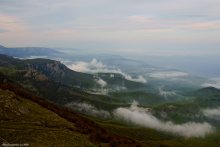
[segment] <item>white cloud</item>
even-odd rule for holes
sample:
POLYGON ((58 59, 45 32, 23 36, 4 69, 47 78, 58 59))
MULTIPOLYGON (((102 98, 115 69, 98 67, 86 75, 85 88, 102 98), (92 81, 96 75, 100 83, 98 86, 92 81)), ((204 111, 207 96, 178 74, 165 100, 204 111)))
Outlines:
POLYGON ((89 93, 99 95, 108 95, 108 94, 110 90, 105 88, 101 88, 103 89, 93 89, 86 91, 89 93))
POLYGON ((170 121, 166 122, 160 120, 151 114, 148 110, 149 109, 142 108, 137 106, 137 103, 133 103, 130 108, 117 108, 114 112, 114 116, 120 119, 122 119, 128 122, 129 122, 145 127, 147 127, 159 130, 159 131, 163 131, 168 132, 173 134, 177 134, 181 136, 187 137, 206 137, 204 136, 212 132, 214 129, 210 124, 206 122, 200 123, 193 122, 189 122, 182 124, 176 124, 170 121))
POLYGON ((90 62, 84 62, 82 61, 76 62, 70 65, 67 65, 69 68, 75 71, 87 73, 93 73, 91 74, 98 73, 111 73, 120 74, 126 79, 130 81, 138 82, 143 83, 147 83, 147 80, 142 76, 141 75, 136 78, 133 77, 121 71, 120 69, 112 67, 109 67, 96 59, 94 59, 90 62))
POLYGON ((163 71, 159 72, 155 72, 148 75, 153 78, 163 79, 172 78, 176 78, 185 77, 189 75, 188 73, 177 71, 163 71))
POLYGON ((207 117, 215 119, 220 120, 220 107, 218 107, 214 109, 209 108, 202 110, 203 114, 207 117))
POLYGON ((201 85, 203 86, 201 87, 213 87, 219 89, 220 89, 220 83, 205 83, 201 85))
POLYGON ((66 106, 77 110, 81 112, 81 113, 88 114, 93 116, 105 118, 109 118, 111 117, 110 113, 104 110, 97 109, 96 107, 90 104, 86 103, 76 103, 72 102, 74 103, 70 103, 66 105, 66 106))
POLYGON ((91 62, 87 62, 81 61, 76 62, 70 65, 68 65, 69 68, 76 71, 80 72, 89 73, 119 73, 120 71, 121 70, 111 68, 111 69, 109 68, 101 62, 97 61, 97 59, 93 59, 91 62))
POLYGON ((219 89, 220 89, 220 78, 212 78, 210 81, 210 82, 205 83, 200 86, 204 87, 213 87, 219 89))
POLYGON ((160 95, 166 98, 167 97, 171 96, 175 96, 176 94, 176 92, 174 91, 167 91, 165 90, 161 87, 158 88, 159 92, 159 96, 160 95))
POLYGON ((100 78, 95 80, 97 84, 101 86, 102 87, 106 87, 107 86, 107 82, 100 78))
POLYGON ((97 88, 88 90, 87 92, 92 94, 103 95, 108 95, 109 92, 122 91, 128 89, 124 86, 120 86, 116 85, 115 86, 106 88, 105 87, 101 88, 97 88))
POLYGON ((121 73, 125 78, 126 79, 131 81, 143 83, 147 83, 147 81, 144 77, 140 75, 136 78, 134 78, 127 74, 123 73, 121 73))

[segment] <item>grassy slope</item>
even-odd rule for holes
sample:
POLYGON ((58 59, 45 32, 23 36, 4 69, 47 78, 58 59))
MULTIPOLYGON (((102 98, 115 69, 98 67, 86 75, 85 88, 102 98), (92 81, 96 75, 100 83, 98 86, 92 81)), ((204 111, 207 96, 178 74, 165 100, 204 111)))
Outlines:
POLYGON ((24 78, 21 73, 17 70, 13 68, 6 68, 0 67, 0 73, 2 73, 9 78, 20 85, 27 90, 32 92, 39 96, 43 97, 58 104, 64 105, 68 103, 73 101, 76 102, 85 102, 90 103, 101 109, 105 108, 107 110, 112 110, 118 107, 123 106, 127 106, 129 105, 120 102, 117 98, 113 99, 108 96, 91 94, 85 92, 78 88, 75 88, 68 85, 65 85, 61 83, 49 80, 43 81, 36 80, 31 78, 24 78))
POLYGON ((78 133, 80 132, 74 131, 76 129, 73 123, 71 123, 64 119, 60 117, 56 114, 44 108, 33 102, 22 97, 16 95, 12 92, 3 90, 0 90, 0 106, 1 104, 0 111, 0 137, 4 139, 10 143, 28 143, 32 146, 95 146, 89 141, 88 136, 78 133))
POLYGON ((131 103, 134 99, 140 103, 145 105, 149 105, 149 106, 157 104, 164 103, 166 102, 166 100, 155 94, 150 93, 141 91, 137 91, 131 92, 127 91, 129 92, 117 92, 111 93, 111 96, 117 99, 121 100, 121 102, 127 103, 131 103))
MULTIPOLYGON (((22 88, 13 84, 6 83, 2 82, 4 83, 0 83, 0 88, 7 90, 13 91, 17 95, 19 95, 33 102, 38 104, 44 108, 53 112, 57 114, 57 118, 58 116, 67 120, 75 125, 75 129, 71 127, 64 127, 65 130, 66 129, 72 131, 76 131, 82 134, 88 135, 88 137, 86 141, 85 139, 85 144, 88 139, 92 142, 97 145, 114 146, 146 146, 146 144, 141 144, 135 140, 132 139, 127 137, 117 135, 108 131, 103 127, 91 120, 81 116, 80 114, 76 113, 69 109, 52 103, 42 98, 38 97, 35 96, 27 92, 22 88)), ((54 120, 52 118, 47 121, 43 121, 44 126, 50 126, 50 121, 54 120)), ((58 128, 63 128, 63 127, 62 124, 58 124, 58 128)), ((7 109, 9 110, 5 110, 5 112, 10 112, 10 110, 15 110, 13 109, 7 109)), ((25 129, 23 128, 25 127, 17 127, 21 130, 25 129)), ((6 119, 6 123, 5 125, 7 128, 7 123, 8 119, 6 119)), ((71 136, 67 136, 67 139, 73 136, 69 135, 71 136)), ((34 118, 36 114, 32 114, 34 118)), ((74 142, 71 146, 75 146, 74 142)), ((44 117, 44 114, 39 115, 44 117)), ((35 131, 35 128, 33 128, 32 131, 35 131)), ((19 139, 19 136, 15 137, 19 139)), ((23 109, 22 107, 20 110, 19 111, 23 109)), ((85 146, 83 145, 78 145, 81 146, 85 146)), ((61 135, 63 134, 61 131, 61 135)), ((33 136, 29 138, 33 138, 33 136)), ((51 142, 52 140, 48 141, 51 142)))
MULTIPOLYGON (((218 142, 214 139, 212 139, 213 137, 216 138, 216 136, 212 136, 208 138, 204 139, 196 138, 190 139, 186 139, 174 136, 151 129, 143 128, 131 125, 120 124, 120 123, 112 121, 103 121, 98 119, 90 118, 92 117, 88 118, 91 119, 110 132, 117 135, 124 136, 140 141, 145 144, 147 144, 151 146, 198 146, 196 145, 205 146, 218 146, 218 142)), ((102 134, 97 133, 100 135, 102 134)), ((189 104, 186 105, 189 106, 189 104)))

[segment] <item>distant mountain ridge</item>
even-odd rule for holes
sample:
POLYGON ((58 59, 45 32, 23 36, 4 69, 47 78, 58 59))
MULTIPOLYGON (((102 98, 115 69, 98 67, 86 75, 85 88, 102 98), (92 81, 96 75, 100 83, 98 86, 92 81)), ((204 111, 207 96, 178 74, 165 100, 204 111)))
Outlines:
POLYGON ((60 52, 54 49, 41 47, 15 47, 17 48, 10 47, 10 48, 0 45, 0 54, 3 54, 15 57, 26 58, 32 56, 55 56, 59 54, 62 54, 62 52, 60 52))
POLYGON ((200 96, 201 97, 208 99, 209 98, 216 98, 220 100, 220 90, 216 88, 212 87, 207 87, 200 89, 197 91, 196 90, 196 94, 200 96))

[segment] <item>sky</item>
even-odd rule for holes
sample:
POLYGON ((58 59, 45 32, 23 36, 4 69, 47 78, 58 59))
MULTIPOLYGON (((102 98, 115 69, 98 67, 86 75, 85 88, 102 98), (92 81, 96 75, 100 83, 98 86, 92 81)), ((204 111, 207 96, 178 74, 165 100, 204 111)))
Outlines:
POLYGON ((0 0, 0 44, 11 47, 20 46, 38 46, 64 48, 74 48, 93 51, 121 53, 136 55, 177 56, 199 56, 216 55, 220 56, 220 4, 220 0, 0 0))

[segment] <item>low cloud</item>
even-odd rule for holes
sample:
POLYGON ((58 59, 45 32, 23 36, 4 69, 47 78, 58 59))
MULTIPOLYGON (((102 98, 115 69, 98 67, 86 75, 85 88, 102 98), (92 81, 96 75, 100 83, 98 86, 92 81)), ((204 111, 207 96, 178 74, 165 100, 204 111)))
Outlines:
POLYGON ((92 94, 103 95, 107 95, 110 93, 108 92, 113 92, 127 90, 127 88, 123 86, 119 86, 115 85, 116 86, 110 87, 96 88, 88 90, 87 92, 92 94))
POLYGON ((185 77, 189 75, 188 73, 177 71, 163 71, 159 72, 155 72, 150 74, 149 76, 153 78, 162 79, 168 79, 166 78, 173 79, 183 77, 185 77))
POLYGON ((98 85, 102 87, 102 88, 107 86, 107 82, 100 78, 96 80, 95 80, 98 85))
POLYGON ((206 137, 204 136, 212 132, 214 129, 210 124, 206 122, 200 123, 193 122, 189 122, 182 124, 176 124, 171 121, 165 122, 157 118, 151 114, 148 110, 144 108, 138 107, 136 102, 133 102, 130 108, 117 108, 113 113, 115 117, 140 126, 147 127, 159 130, 160 131, 168 132, 170 133, 179 135, 187 138, 190 137, 206 137))
POLYGON ((102 89, 98 88, 100 89, 93 89, 86 91, 89 93, 99 95, 108 95, 108 94, 110 90, 105 88, 100 88, 102 89))
POLYGON ((99 73, 110 73, 121 74, 126 80, 142 83, 147 83, 147 80, 142 76, 141 75, 135 78, 123 72, 119 69, 114 67, 110 67, 106 65, 99 61, 96 60, 98 59, 94 59, 90 62, 84 62, 82 61, 76 62, 70 65, 68 65, 69 68, 75 71, 86 73, 93 73, 91 74, 99 73))
POLYGON ((70 103, 66 105, 66 106, 77 110, 82 113, 91 115, 97 117, 106 118, 110 118, 111 116, 109 112, 104 110, 98 109, 94 106, 90 104, 86 103, 70 103))
POLYGON ((210 79, 210 82, 205 83, 200 86, 204 87, 213 87, 219 89, 220 89, 220 78, 214 78, 210 79))
POLYGON ((23 58, 19 57, 15 57, 15 58, 22 59, 31 59, 44 58, 48 58, 48 56, 28 56, 30 57, 25 58, 27 57, 23 58))
POLYGON ((111 71, 107 68, 106 64, 105 66, 102 62, 99 62, 95 59, 94 58, 91 62, 87 62, 81 61, 76 62, 68 66, 71 69, 79 72, 90 73, 97 73, 102 72, 107 73, 111 71))
POLYGON ((219 89, 220 89, 220 83, 205 83, 201 85, 203 86, 201 87, 213 87, 219 89))
POLYGON ((209 108, 202 110, 203 113, 206 117, 218 120, 220 120, 220 107, 216 107, 218 108, 211 109, 209 108))
POLYGON ((144 77, 140 75, 136 78, 134 78, 127 74, 123 73, 121 73, 125 78, 125 79, 136 82, 143 83, 147 83, 147 81, 144 77))
POLYGON ((165 90, 161 87, 158 88, 159 92, 159 96, 160 95, 166 98, 170 96, 175 96, 176 94, 176 92, 174 91, 167 91, 165 90))

